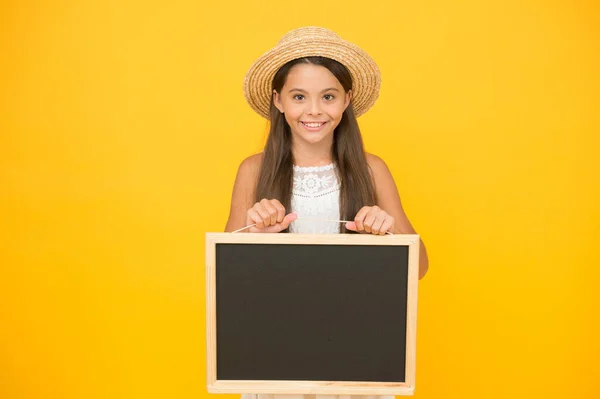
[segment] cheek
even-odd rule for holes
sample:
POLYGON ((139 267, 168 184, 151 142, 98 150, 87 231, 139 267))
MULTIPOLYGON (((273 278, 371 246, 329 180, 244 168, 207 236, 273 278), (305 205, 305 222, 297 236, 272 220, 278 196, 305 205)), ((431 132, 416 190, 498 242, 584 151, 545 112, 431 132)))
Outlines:
POLYGON ((293 123, 294 122, 299 118, 301 114, 296 107, 289 107, 284 110, 284 113, 285 117, 289 124, 293 123))
POLYGON ((288 125, 293 126, 295 125, 295 118, 287 112, 284 114, 285 118, 285 119, 288 125))
POLYGON ((335 105, 337 106, 333 109, 331 114, 334 119, 339 122, 341 119, 345 110, 344 104, 342 103, 343 104, 335 105))
POLYGON ((283 104, 283 110, 286 117, 294 117, 298 115, 299 111, 299 107, 295 104, 287 102, 283 104))
POLYGON ((342 106, 337 109, 336 112, 335 116, 331 115, 336 119, 334 119, 334 123, 332 124, 332 128, 335 129, 340 123, 342 119, 345 109, 346 108, 342 106))

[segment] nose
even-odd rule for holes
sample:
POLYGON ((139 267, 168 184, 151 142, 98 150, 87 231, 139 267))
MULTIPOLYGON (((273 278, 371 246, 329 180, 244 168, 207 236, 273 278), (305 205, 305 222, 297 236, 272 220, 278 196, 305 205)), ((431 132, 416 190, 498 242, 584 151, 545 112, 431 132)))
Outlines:
POLYGON ((308 103, 307 115, 321 115, 322 111, 321 110, 321 105, 319 101, 318 100, 314 100, 309 102, 308 103))

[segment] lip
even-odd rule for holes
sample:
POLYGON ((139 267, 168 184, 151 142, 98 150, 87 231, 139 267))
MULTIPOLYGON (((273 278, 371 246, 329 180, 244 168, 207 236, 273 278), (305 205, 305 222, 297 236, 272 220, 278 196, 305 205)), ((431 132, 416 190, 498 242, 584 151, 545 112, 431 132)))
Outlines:
POLYGON ((327 122, 302 122, 303 121, 300 122, 304 129, 311 132, 317 132, 321 130, 326 126, 327 122), (305 124, 307 123, 320 123, 320 126, 316 127, 310 127, 305 124))

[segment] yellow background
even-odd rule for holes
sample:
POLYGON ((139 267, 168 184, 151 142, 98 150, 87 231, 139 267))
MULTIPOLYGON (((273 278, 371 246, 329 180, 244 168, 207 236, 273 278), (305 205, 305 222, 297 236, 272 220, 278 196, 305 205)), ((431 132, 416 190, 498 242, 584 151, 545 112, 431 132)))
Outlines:
POLYGON ((114 0, 110 1, 11 0, 0 4, 0 255, 0 398, 205 398, 204 232, 224 229, 234 175, 242 158, 261 149, 267 126, 244 102, 241 82, 250 63, 289 30, 307 24, 326 26, 367 50, 379 63, 384 83, 376 106, 359 120, 368 150, 384 158, 395 175, 408 215, 429 247, 431 269, 420 285, 416 398, 598 398, 599 330, 599 193, 600 7, 597 2, 557 0, 460 1, 281 1, 231 2, 114 0))

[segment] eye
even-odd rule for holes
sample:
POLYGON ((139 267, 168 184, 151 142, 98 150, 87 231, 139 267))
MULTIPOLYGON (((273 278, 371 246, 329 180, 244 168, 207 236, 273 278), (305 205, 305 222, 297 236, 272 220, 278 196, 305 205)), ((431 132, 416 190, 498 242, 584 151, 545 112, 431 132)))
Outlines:
POLYGON ((323 98, 328 101, 332 101, 335 98, 334 95, 330 94, 325 94, 323 98))
POLYGON ((293 98, 295 100, 300 101, 304 99, 304 96, 300 94, 296 94, 298 95, 294 95, 293 98))

